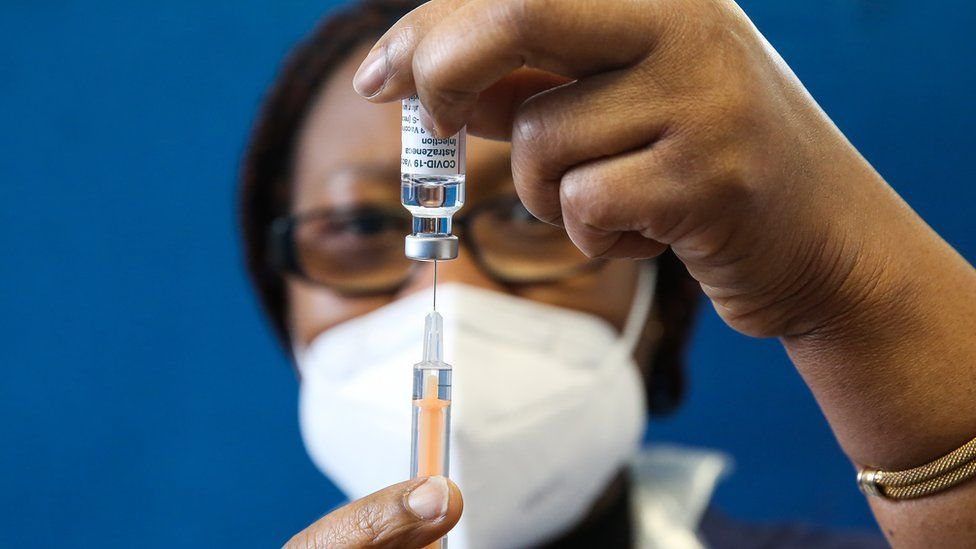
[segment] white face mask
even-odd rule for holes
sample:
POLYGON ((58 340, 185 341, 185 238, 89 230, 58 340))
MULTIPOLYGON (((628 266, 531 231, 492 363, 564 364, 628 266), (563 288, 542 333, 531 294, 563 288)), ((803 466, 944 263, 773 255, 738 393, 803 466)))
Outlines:
MULTIPOLYGON (((646 417, 642 380, 632 355, 651 307, 655 270, 650 266, 642 269, 631 312, 621 336, 608 322, 596 316, 460 284, 445 284, 438 288, 438 310, 444 318, 444 358, 454 366, 450 476, 460 488, 466 504, 461 521, 449 536, 451 548, 512 547, 539 543, 563 533, 584 517, 593 503, 638 448, 646 417)), ((412 365, 420 359, 424 318, 432 300, 429 291, 405 298, 324 332, 296 355, 302 376, 300 396, 300 424, 305 444, 314 463, 353 500, 409 477, 412 365)))

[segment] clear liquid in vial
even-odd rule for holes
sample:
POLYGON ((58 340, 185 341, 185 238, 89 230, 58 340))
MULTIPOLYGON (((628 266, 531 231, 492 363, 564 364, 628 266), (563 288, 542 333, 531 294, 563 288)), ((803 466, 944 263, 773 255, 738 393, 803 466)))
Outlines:
POLYGON ((401 202, 414 217, 450 217, 461 208, 464 202, 464 189, 465 175, 431 175, 402 173, 401 178, 401 202))

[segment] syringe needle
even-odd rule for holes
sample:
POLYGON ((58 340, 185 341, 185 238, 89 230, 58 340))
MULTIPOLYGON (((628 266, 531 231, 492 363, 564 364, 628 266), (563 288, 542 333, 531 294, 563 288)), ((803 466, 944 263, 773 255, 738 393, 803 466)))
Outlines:
POLYGON ((436 311, 436 302, 437 280, 437 261, 435 258, 433 261, 433 311, 436 311))

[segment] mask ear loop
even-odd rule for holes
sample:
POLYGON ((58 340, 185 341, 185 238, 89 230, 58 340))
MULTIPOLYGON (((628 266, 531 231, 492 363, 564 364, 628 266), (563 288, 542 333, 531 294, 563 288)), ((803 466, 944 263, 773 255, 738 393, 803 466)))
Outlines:
POLYGON ((621 339, 628 351, 632 353, 639 341, 652 308, 658 268, 657 260, 644 262, 639 270, 635 289, 635 293, 630 310, 621 334, 621 339))

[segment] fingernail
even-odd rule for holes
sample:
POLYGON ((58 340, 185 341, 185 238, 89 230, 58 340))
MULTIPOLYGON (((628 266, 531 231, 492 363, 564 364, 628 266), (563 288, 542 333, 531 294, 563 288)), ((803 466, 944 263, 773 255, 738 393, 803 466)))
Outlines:
POLYGON ((442 476, 434 476, 428 478, 425 482, 412 490, 407 497, 407 503, 411 511, 420 518, 426 520, 433 520, 444 516, 447 510, 449 499, 449 489, 446 478, 442 476))
POLYGON ((385 46, 370 53, 361 65, 353 79, 353 86, 355 91, 360 95, 367 98, 374 96, 381 90, 385 82, 387 74, 385 46))

